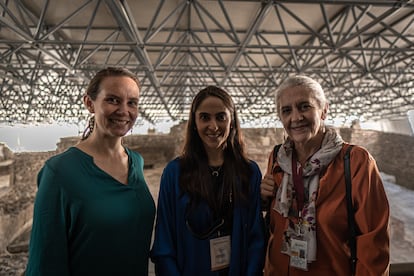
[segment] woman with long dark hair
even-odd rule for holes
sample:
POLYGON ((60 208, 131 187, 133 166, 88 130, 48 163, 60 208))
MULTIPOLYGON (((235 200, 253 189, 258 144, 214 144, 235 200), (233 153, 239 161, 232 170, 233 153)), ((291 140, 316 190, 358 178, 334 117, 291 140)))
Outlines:
POLYGON ((170 162, 166 167, 161 178, 154 243, 152 251, 152 257, 157 275, 262 275, 264 259, 264 236, 262 216, 260 209, 260 191, 261 173, 256 163, 248 159, 245 152, 238 116, 233 102, 229 94, 222 89, 214 86, 208 86, 200 91, 193 100, 187 125, 185 146, 181 156, 170 162))

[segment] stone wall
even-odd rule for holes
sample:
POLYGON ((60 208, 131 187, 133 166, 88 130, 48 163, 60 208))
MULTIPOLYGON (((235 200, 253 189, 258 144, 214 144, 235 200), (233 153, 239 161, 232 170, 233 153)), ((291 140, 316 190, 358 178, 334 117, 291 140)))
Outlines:
POLYGON ((413 136, 369 130, 355 129, 341 129, 340 132, 342 136, 347 138, 346 140, 353 144, 357 144, 366 148, 376 160, 379 170, 388 174, 395 176, 398 184, 410 189, 414 190, 414 136, 413 136))
POLYGON ((17 183, 34 183, 36 180, 37 174, 44 163, 47 159, 56 154, 56 151, 49 151, 45 152, 24 152, 15 154, 15 167, 16 173, 15 178, 17 183))
POLYGON ((131 135, 124 138, 124 142, 127 147, 133 150, 139 152, 143 156, 144 160, 144 164, 145 168, 150 168, 154 167, 163 166, 177 155, 176 148, 180 141, 175 137, 171 135, 163 134, 154 135, 153 133, 148 135, 131 135))
POLYGON ((12 151, 3 143, 0 143, 0 197, 9 192, 11 185, 11 183, 14 183, 14 155, 12 151))
POLYGON ((41 152, 15 153, 12 158, 13 158, 14 174, 13 181, 10 185, 8 193, 0 197, 0 252, 3 252, 9 242, 19 235, 19 230, 26 224, 30 222, 32 218, 34 197, 37 189, 36 182, 37 173, 46 160, 56 153, 52 151, 50 152, 41 152))
POLYGON ((257 162, 263 174, 265 174, 267 167, 268 157, 274 146, 274 145, 282 143, 283 139, 283 129, 277 129, 273 128, 263 129, 247 128, 243 129, 243 133, 244 141, 246 145, 247 153, 249 158, 257 162))

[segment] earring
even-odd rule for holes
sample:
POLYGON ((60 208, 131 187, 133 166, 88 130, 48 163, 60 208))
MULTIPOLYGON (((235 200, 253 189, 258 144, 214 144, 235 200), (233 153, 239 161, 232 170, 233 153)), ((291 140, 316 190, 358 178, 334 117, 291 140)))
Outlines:
POLYGON ((93 131, 95 123, 95 119, 93 114, 89 119, 88 122, 88 126, 84 131, 82 135, 82 140, 84 140, 90 136, 90 135, 93 131))
POLYGON ((89 120, 89 127, 90 131, 93 131, 95 120, 94 116, 91 116, 89 120))
POLYGON ((94 129, 95 121, 95 117, 93 116, 91 116, 89 120, 89 125, 88 123, 89 128, 89 132, 92 133, 94 129))

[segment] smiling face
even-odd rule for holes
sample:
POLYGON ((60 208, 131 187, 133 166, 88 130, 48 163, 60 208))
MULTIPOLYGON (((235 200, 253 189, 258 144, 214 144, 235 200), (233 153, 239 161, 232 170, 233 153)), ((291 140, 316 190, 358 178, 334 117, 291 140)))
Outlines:
POLYGON ((310 142, 322 133, 323 121, 326 117, 327 109, 327 103, 325 106, 321 107, 311 90, 301 86, 294 86, 281 91, 278 99, 279 103, 278 104, 279 108, 278 113, 285 130, 295 144, 306 144, 310 142))
POLYGON ((220 98, 213 96, 207 96, 201 103, 198 107, 195 112, 195 123, 198 134, 202 141, 206 151, 212 151, 221 150, 225 144, 230 132, 230 127, 232 118, 230 110, 226 107, 224 103, 220 98))
POLYGON ((129 77, 123 76, 111 76, 103 78, 99 86, 99 92, 97 95, 95 100, 92 100, 90 96, 85 96, 84 99, 85 104, 89 111, 95 115, 95 124, 94 133, 105 136, 116 137, 122 137, 133 127, 138 115, 138 110, 139 88, 136 82, 129 77))

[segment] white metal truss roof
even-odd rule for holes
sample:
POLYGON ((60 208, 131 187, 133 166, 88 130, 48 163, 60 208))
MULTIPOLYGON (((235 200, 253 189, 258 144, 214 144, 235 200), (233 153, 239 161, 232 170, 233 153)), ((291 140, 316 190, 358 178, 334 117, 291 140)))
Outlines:
POLYGON ((180 121, 186 119, 192 98, 201 88, 211 84, 223 87, 232 94, 238 107, 242 122, 258 121, 266 125, 266 120, 259 120, 274 115, 274 89, 290 74, 305 73, 319 80, 327 93, 330 104, 330 117, 335 118, 361 117, 367 120, 398 119, 406 116, 408 110, 414 108, 414 1, 358 1, 354 0, 342 1, 287 1, 157 0, 0 0, 0 123, 77 122, 88 117, 80 99, 88 82, 96 71, 107 66, 124 66, 137 73, 142 83, 140 106, 141 117, 154 124, 165 121, 180 121))

